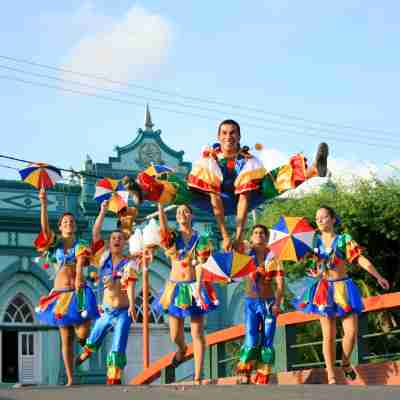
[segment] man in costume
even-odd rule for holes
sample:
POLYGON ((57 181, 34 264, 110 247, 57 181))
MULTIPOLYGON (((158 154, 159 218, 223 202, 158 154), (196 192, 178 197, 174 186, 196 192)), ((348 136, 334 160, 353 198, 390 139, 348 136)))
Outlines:
POLYGON ((246 376, 249 384, 251 374, 254 369, 257 371, 254 380, 255 384, 267 384, 275 358, 273 343, 276 325, 276 318, 280 311, 284 290, 284 273, 282 263, 274 258, 272 253, 267 246, 269 234, 268 229, 263 225, 258 224, 252 228, 250 246, 247 246, 246 253, 252 256, 257 266, 256 271, 245 280, 245 339, 240 351, 240 360, 237 366, 237 373, 246 376), (275 291, 273 287, 273 281, 275 281, 275 291))
POLYGON ((136 319, 135 308, 135 284, 139 268, 138 262, 123 255, 125 240, 124 233, 120 230, 116 230, 111 233, 108 246, 101 237, 101 231, 108 206, 108 201, 104 201, 101 205, 101 209, 93 228, 93 251, 92 264, 100 269, 100 279, 104 285, 104 291, 101 317, 97 320, 86 342, 83 351, 75 361, 78 366, 91 356, 91 354, 99 348, 107 333, 114 327, 113 339, 110 351, 107 358, 107 384, 120 384, 123 370, 126 364, 126 349, 131 322, 136 319))
MULTIPOLYGON (((274 198, 287 190, 294 188, 313 176, 325 176, 327 172, 328 147, 326 143, 321 143, 318 149, 316 159, 310 169, 303 154, 297 154, 292 156, 287 164, 267 172, 262 163, 255 157, 251 155, 247 146, 241 147, 240 142, 241 136, 239 124, 233 120, 225 120, 218 127, 218 142, 213 147, 203 149, 201 159, 195 163, 192 170, 187 178, 187 182, 183 181, 173 174, 168 172, 158 173, 151 167, 138 175, 137 182, 141 190, 144 199, 162 203, 189 204, 214 214, 223 239, 223 249, 228 250, 233 247, 238 249, 242 240, 248 212, 263 203, 274 198), (236 215, 236 232, 233 242, 225 225, 225 215, 236 215)), ((126 184, 130 186, 127 179, 126 184)))

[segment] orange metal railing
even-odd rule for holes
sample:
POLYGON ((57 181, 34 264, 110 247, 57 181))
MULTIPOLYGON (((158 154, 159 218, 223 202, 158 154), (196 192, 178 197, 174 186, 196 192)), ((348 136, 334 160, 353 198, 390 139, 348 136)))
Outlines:
MULTIPOLYGON (((400 292, 396 292, 378 296, 374 296, 364 299, 365 308, 364 313, 400 308, 400 292)), ((129 384, 149 384, 158 378, 163 370, 170 366, 174 353, 170 353, 152 364, 146 369, 132 379, 129 384)), ((212 346, 239 339, 245 336, 244 325, 241 324, 206 335, 206 342, 208 346, 212 346)), ((297 311, 280 314, 277 322, 278 326, 283 326, 301 324, 312 321, 318 320, 317 316, 303 314, 297 311)), ((193 357, 193 348, 189 344, 185 359, 187 360, 193 357)))

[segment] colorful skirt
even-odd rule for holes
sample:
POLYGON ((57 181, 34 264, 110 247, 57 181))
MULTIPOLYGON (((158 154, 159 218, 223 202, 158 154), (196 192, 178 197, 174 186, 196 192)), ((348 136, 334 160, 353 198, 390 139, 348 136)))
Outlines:
POLYGON ((297 282, 295 286, 289 284, 289 290, 293 291, 294 297, 292 304, 296 309, 305 313, 311 313, 329 317, 343 317, 352 313, 361 314, 364 308, 361 294, 358 287, 351 278, 346 277, 341 279, 331 280, 323 278, 319 279, 305 278, 297 282))
POLYGON ((200 316, 214 310, 218 306, 219 302, 217 298, 215 290, 211 284, 205 283, 201 284, 200 293, 205 303, 201 303, 198 298, 197 300, 194 296, 196 281, 186 281, 178 282, 169 280, 164 288, 157 298, 153 301, 152 306, 153 309, 160 314, 165 313, 180 318, 184 318, 188 316, 200 316))
POLYGON ((53 289, 48 296, 41 297, 38 307, 36 307, 37 316, 40 322, 54 326, 68 326, 79 325, 89 320, 97 319, 99 316, 97 305, 96 297, 92 289, 87 286, 85 286, 77 291, 74 289, 53 289))

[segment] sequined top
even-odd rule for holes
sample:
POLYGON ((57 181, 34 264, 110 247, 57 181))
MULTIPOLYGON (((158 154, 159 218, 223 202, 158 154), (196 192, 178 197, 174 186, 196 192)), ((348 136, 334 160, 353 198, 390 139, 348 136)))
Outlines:
POLYGON ((112 256, 104 240, 100 240, 92 244, 92 251, 91 264, 100 269, 100 279, 102 280, 106 277, 110 277, 114 280, 121 279, 121 285, 123 289, 127 288, 130 282, 134 282, 138 279, 139 266, 137 262, 126 257, 123 257, 115 266, 112 261, 112 256))
POLYGON ((212 147, 203 148, 201 159, 195 163, 187 179, 188 186, 202 191, 217 193, 230 193, 239 194, 259 189, 260 183, 262 179, 266 174, 266 170, 260 160, 253 156, 248 152, 243 153, 238 153, 236 157, 229 159, 225 158, 219 144, 217 144, 212 147))
POLYGON ((264 280, 270 280, 275 277, 280 276, 284 276, 284 271, 282 263, 277 260, 274 255, 269 249, 265 252, 263 265, 258 265, 258 261, 255 249, 251 249, 248 253, 251 257, 252 256, 257 266, 257 271, 262 275, 264 280))
POLYGON ((317 257, 318 263, 322 271, 335 269, 339 266, 349 266, 356 261, 361 254, 361 247, 347 234, 338 234, 334 239, 330 248, 326 248, 324 244, 320 233, 315 233, 313 241, 313 245, 314 255, 317 257))
POLYGON ((51 264, 57 270, 64 266, 75 266, 77 258, 81 256, 90 257, 91 255, 91 251, 86 241, 79 239, 75 240, 73 244, 70 248, 66 249, 63 240, 59 238, 57 238, 53 231, 51 231, 48 237, 41 231, 34 242, 34 244, 37 250, 41 255, 40 260, 45 263, 51 264))
POLYGON ((265 297, 266 293, 269 296, 273 295, 271 282, 272 283, 273 278, 284 276, 284 271, 283 264, 275 258, 273 253, 267 248, 264 254, 264 260, 260 266, 259 263, 255 249, 254 249, 247 245, 245 251, 249 255, 253 258, 257 266, 256 272, 246 279, 245 291, 246 295, 254 298, 254 296, 259 297, 265 297))
POLYGON ((170 257, 172 262, 180 264, 181 267, 186 268, 190 266, 193 266, 199 263, 204 263, 208 258, 211 252, 211 244, 208 235, 200 235, 197 231, 193 230, 192 236, 189 241, 185 243, 182 234, 176 230, 167 230, 161 233, 161 244, 165 250, 165 254, 170 257))

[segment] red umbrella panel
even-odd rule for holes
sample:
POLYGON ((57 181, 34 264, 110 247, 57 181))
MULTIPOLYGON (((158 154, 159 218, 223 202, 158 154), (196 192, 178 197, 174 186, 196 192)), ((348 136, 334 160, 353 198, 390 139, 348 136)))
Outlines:
POLYGON ((56 182, 62 179, 61 171, 57 168, 53 166, 47 164, 41 163, 35 163, 37 164, 32 164, 25 168, 19 171, 20 176, 23 181, 30 184, 38 189, 47 189, 51 188, 55 186, 56 182))
POLYGON ((105 178, 98 181, 96 185, 96 189, 94 199, 100 203, 106 200, 110 200, 108 209, 114 213, 118 213, 122 209, 128 206, 128 202, 129 192, 125 188, 123 184, 118 180, 109 178, 105 178))
POLYGON ((272 252, 281 260, 288 260, 297 261, 309 252, 312 252, 312 247, 315 230, 310 224, 306 218, 302 217, 289 217, 281 216, 279 222, 271 228, 270 233, 269 246, 272 252))
POLYGON ((206 282, 216 282, 227 283, 240 280, 256 270, 256 265, 253 258, 250 256, 233 251, 234 252, 213 252, 206 262, 203 265, 202 279, 206 282))

